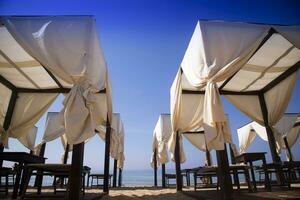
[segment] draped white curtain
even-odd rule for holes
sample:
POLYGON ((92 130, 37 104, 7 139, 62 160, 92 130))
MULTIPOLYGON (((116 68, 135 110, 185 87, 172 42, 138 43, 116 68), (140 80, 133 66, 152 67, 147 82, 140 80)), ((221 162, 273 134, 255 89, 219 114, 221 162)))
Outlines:
POLYGON ((8 137, 19 138, 25 135, 27 135, 40 118, 47 110, 52 103, 53 103, 57 96, 57 94, 49 94, 51 93, 41 95, 37 93, 19 93, 13 113, 12 118, 9 129, 6 132, 6 136, 3 140, 3 144, 7 147, 8 143, 8 137))
POLYGON ((61 113, 62 124, 64 125, 67 139, 70 144, 77 144, 82 142, 91 137, 95 134, 95 128, 105 123, 107 112, 110 119, 111 117, 112 108, 111 101, 111 88, 105 61, 100 47, 96 29, 95 19, 92 17, 9 17, 4 19, 4 23, 10 33, 25 50, 51 72, 65 82, 73 85, 72 89, 66 96, 64 102, 64 107, 61 113), (106 102, 99 101, 97 92, 106 88, 106 102), (100 108, 104 106, 108 108, 104 118, 100 108))
MULTIPOLYGON (((272 128, 276 142, 277 151, 279 152, 281 148, 286 149, 283 139, 286 136, 288 140, 288 144, 291 146, 296 142, 299 132, 299 131, 298 127, 294 127, 295 122, 296 124, 298 114, 285 114, 272 128)), ((254 140, 255 139, 257 135, 265 141, 268 141, 268 136, 265 127, 261 125, 256 122, 252 122, 242 127, 237 130, 238 134, 240 153, 242 153, 246 152, 248 148, 254 140)))
POLYGON ((152 152, 151 165, 153 168, 154 164, 154 152, 156 149, 156 160, 158 164, 164 164, 168 162, 169 162, 168 153, 168 144, 172 131, 170 115, 165 114, 161 114, 163 115, 160 115, 155 127, 153 134, 152 148, 152 152))
POLYGON ((3 126, 4 121, 8 107, 11 95, 11 90, 2 84, 0 82, 0 128, 4 127, 3 126))
POLYGON ((22 136, 23 137, 18 138, 19 141, 27 148, 33 151, 35 150, 35 143, 38 129, 35 125, 33 128, 31 128, 27 134, 22 136))
MULTIPOLYGON (((110 145, 110 156, 115 159, 118 160, 118 168, 123 168, 125 158, 124 153, 124 128, 123 123, 121 119, 121 117, 119 113, 113 113, 111 123, 110 145)), ((97 127, 99 137, 104 141, 105 141, 106 135, 106 126, 102 126, 97 127)))

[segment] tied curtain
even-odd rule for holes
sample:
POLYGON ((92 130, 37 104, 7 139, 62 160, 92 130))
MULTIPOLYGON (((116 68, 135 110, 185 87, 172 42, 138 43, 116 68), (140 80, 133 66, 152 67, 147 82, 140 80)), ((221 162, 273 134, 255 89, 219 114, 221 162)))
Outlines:
POLYGON ((151 166, 154 167, 154 156, 155 156, 154 152, 156 149, 156 160, 158 164, 158 165, 167 163, 169 162, 168 153, 168 143, 172 132, 170 115, 160 115, 154 130, 153 135, 152 145, 152 149, 151 166))
MULTIPOLYGON (((178 72, 171 88, 171 114, 173 134, 172 139, 174 144, 175 132, 194 131, 199 127, 203 127, 205 131, 205 139, 209 150, 213 149, 220 150, 224 149, 224 142, 230 142, 230 133, 227 132, 228 128, 224 111, 219 92, 219 86, 244 66, 255 52, 272 27, 270 25, 262 25, 239 23, 234 23, 211 21, 199 21, 196 27, 183 59, 178 72), (181 117, 192 110, 183 110, 185 96, 193 96, 191 95, 199 96, 199 101, 197 107, 201 107, 203 113, 198 113, 193 110, 189 121, 182 125, 181 117), (205 94, 183 94, 181 90, 205 91, 205 94)), ((281 117, 285 110, 291 95, 293 86, 297 77, 297 73, 295 73, 277 87, 271 89, 264 95, 267 103, 267 108, 275 112, 269 112, 269 121, 270 125, 275 124, 281 117), (290 88, 283 90, 285 94, 281 94, 274 104, 268 104, 284 87, 290 88), (280 107, 275 109, 276 105, 280 107)), ((263 122, 258 97, 251 97, 234 96, 232 101, 232 95, 225 95, 229 100, 255 121, 263 122), (252 101, 249 99, 253 100, 252 106, 248 106, 245 102, 252 101)), ((276 27, 273 28, 294 45, 299 48, 300 40, 299 33, 300 27, 276 27)))
POLYGON ((108 73, 102 51, 99 45, 98 35, 97 37, 95 19, 92 17, 81 17, 10 17, 4 18, 4 23, 10 33, 21 46, 34 58, 57 77, 67 83, 73 85, 70 92, 66 95, 61 113, 61 122, 65 128, 65 133, 69 144, 77 144, 83 142, 95 134, 95 128, 105 123, 107 114, 110 120, 112 111, 111 98, 111 91, 110 82, 108 78, 108 73), (106 88, 105 101, 100 97, 99 91, 106 88), (103 110, 107 111, 103 115, 103 110))

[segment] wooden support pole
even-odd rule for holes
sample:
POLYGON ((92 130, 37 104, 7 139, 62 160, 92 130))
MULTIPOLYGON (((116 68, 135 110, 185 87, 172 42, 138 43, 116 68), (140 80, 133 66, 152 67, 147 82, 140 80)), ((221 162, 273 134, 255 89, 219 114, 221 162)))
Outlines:
POLYGON ((70 146, 67 142, 65 149, 63 161, 63 164, 67 164, 68 157, 70 146))
POLYGON ((122 187, 122 170, 123 169, 119 168, 119 173, 118 182, 118 186, 121 187, 122 187))
MULTIPOLYGON (((37 194, 41 194, 41 189, 43 178, 42 171, 38 170, 37 173, 34 185, 35 187, 39 187, 38 188, 37 194)), ((44 157, 46 145, 46 143, 45 143, 41 145, 39 155, 40 157, 44 157)))
POLYGON ((289 157, 289 161, 293 161, 293 156, 289 145, 286 137, 287 136, 283 137, 284 142, 286 147, 287 152, 288 150, 289 157))
MULTIPOLYGON (((270 149, 273 162, 274 163, 281 163, 281 160, 276 150, 276 143, 272 128, 270 127, 268 119, 268 112, 267 107, 263 93, 259 93, 259 95, 258 95, 262 113, 264 122, 264 126, 265 126, 268 138, 268 141, 270 149)), ((284 177, 282 171, 278 169, 276 169, 276 173, 277 181, 279 184, 283 184, 284 180, 284 177)))
POLYGON ((217 170, 218 178, 218 183, 220 187, 221 193, 221 199, 224 200, 229 200, 233 199, 233 188, 231 178, 229 171, 229 164, 226 149, 224 145, 224 150, 216 150, 216 154, 218 166, 217 170))
POLYGON ((212 165, 211 160, 211 156, 210 152, 207 148, 207 145, 206 147, 206 155, 207 165, 210 166, 212 165))
POLYGON ((180 149, 179 134, 180 133, 176 132, 176 136, 175 153, 175 158, 176 174, 176 187, 177 191, 182 191, 182 178, 181 174, 180 157, 180 149))
MULTIPOLYGON (((5 117, 3 124, 3 128, 5 131, 8 130, 11 122, 14 110, 18 96, 18 93, 12 90, 12 91, 9 103, 5 117)), ((0 145, 0 153, 4 151, 4 147, 2 143, 0 145)), ((1 168, 3 164, 3 160, 0 160, 0 166, 1 168)))
POLYGON ((113 187, 116 187, 117 185, 117 162, 119 162, 115 159, 114 160, 113 176, 113 187))
POLYGON ((231 144, 229 144, 230 150, 231 162, 232 164, 236 164, 234 152, 232 148, 231 144))
POLYGON ((105 152, 104 169, 104 179, 103 188, 103 192, 108 194, 109 192, 109 166, 110 158, 109 160, 110 148, 110 142, 111 132, 111 128, 108 116, 107 115, 106 129, 105 146, 105 152))
POLYGON ((157 151, 155 148, 154 153, 154 186, 157 187, 157 151))
POLYGON ((166 182, 165 177, 166 172, 165 165, 165 164, 162 164, 162 188, 165 188, 166 187, 166 183, 165 180, 166 182))
POLYGON ((69 190, 68 199, 77 200, 81 199, 80 198, 80 195, 82 183, 82 170, 83 166, 84 148, 84 142, 82 142, 82 143, 74 145, 73 146, 72 162, 70 174, 69 179, 69 190))

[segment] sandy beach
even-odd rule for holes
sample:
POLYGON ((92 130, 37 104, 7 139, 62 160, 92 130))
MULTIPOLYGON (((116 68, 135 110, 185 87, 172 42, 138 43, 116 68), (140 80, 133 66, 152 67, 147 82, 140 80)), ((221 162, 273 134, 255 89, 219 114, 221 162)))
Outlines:
MULTIPOLYGON (((184 188, 184 192, 176 192, 176 188, 166 188, 166 189, 150 187, 125 187, 121 188, 111 189, 109 195, 102 194, 102 189, 88 188, 86 190, 86 194, 80 198, 82 199, 91 200, 103 199, 104 200, 128 200, 126 199, 135 200, 180 200, 178 199, 191 200, 197 199, 204 200, 210 200, 219 199, 219 193, 214 189, 209 190, 207 189, 194 191, 192 187, 184 188)), ((271 200, 300 199, 300 184, 291 189, 285 188, 280 188, 274 187, 273 192, 266 192, 264 189, 260 188, 258 192, 253 193, 249 193, 245 188, 240 191, 235 191, 234 194, 235 199, 246 200, 260 199, 267 200, 271 200)), ((53 193, 53 189, 43 189, 42 196, 38 196, 33 193, 37 190, 30 188, 27 194, 26 199, 38 199, 42 197, 49 200, 56 199, 64 199, 64 193, 62 192, 55 195, 53 193)), ((11 199, 10 196, 6 197, 1 194, 0 199, 4 199, 7 200, 11 199)))

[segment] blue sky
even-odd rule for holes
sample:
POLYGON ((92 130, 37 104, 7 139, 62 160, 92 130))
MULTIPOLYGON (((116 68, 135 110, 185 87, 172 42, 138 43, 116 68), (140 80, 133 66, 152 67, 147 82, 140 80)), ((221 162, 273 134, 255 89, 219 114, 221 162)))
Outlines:
MULTIPOLYGON (((152 133, 157 120, 160 113, 169 113, 169 90, 194 29, 198 19, 207 19, 252 22, 284 24, 300 24, 299 1, 253 1, 235 1, 193 0, 169 1, 165 0, 155 1, 125 1, 120 0, 94 1, 90 0, 80 1, 57 1, 53 0, 35 1, 0 0, 0 15, 95 15, 97 22, 97 28, 108 65, 113 87, 113 104, 115 112, 120 112, 124 122, 126 133, 125 141, 126 155, 126 169, 149 169, 152 133)), ((85 145, 85 163, 97 171, 103 168, 104 143, 97 136, 85 145)), ((224 100, 224 107, 230 118, 233 138, 237 144, 236 129, 251 120, 224 100)), ((197 150, 191 145, 185 141, 185 148, 187 156, 187 161, 182 167, 194 167, 204 163, 204 153, 197 150)), ((46 149, 46 156, 49 162, 58 162, 63 151, 59 140, 49 143, 46 149)), ((299 77, 287 112, 300 112, 299 100, 300 96, 300 82, 299 77)), ((248 151, 269 151, 268 144, 257 139, 248 151)), ((45 116, 38 122, 39 130, 38 141, 40 141, 44 130, 45 116)), ((11 141, 11 151, 24 150, 22 146, 15 141, 11 141)), ((59 111, 61 107, 61 96, 49 110, 54 111, 59 111)), ((300 141, 293 150, 295 155, 299 159, 300 141)), ((175 165, 171 163, 167 167, 172 170, 175 165)))

